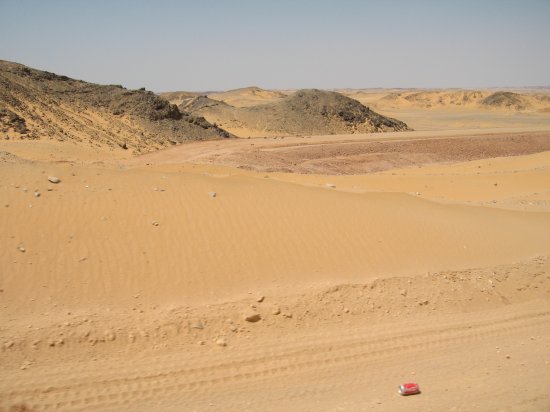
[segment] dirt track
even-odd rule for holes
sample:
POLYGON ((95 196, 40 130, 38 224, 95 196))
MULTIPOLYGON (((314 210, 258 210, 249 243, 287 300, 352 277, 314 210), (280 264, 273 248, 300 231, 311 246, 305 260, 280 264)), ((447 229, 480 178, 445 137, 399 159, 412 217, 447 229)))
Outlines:
POLYGON ((164 151, 145 155, 132 160, 131 163, 154 163, 189 162, 235 167, 266 172, 281 172, 307 174, 359 174, 376 172, 396 168, 416 166, 444 162, 457 162, 499 157, 526 155, 550 150, 550 131, 542 132, 513 132, 493 133, 481 132, 464 135, 435 137, 428 134, 408 133, 395 134, 391 137, 375 135, 324 137, 324 141, 302 138, 274 139, 246 139, 221 144, 217 142, 200 142, 177 147, 164 151))

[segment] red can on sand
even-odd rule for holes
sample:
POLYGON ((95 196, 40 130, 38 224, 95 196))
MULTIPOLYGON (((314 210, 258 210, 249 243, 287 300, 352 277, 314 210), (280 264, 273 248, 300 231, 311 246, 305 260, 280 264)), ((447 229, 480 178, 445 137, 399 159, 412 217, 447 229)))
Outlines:
POLYGON ((399 386, 399 394, 403 396, 419 394, 420 393, 420 389, 418 384, 414 383, 406 383, 399 386))

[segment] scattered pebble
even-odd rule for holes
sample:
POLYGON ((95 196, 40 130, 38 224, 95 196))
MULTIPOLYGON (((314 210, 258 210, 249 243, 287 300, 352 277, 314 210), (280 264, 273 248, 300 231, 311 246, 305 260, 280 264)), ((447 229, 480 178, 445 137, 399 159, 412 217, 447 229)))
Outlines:
POLYGON ((56 184, 61 182, 61 181, 58 177, 54 176, 49 176, 48 179, 49 182, 56 184))
POLYGON ((157 221, 153 221, 150 223, 154 226, 159 226, 159 223, 157 221))
POLYGON ((209 196, 212 198, 215 198, 217 195, 217 193, 215 192, 209 192, 209 196))
POLYGON ((204 324, 200 320, 195 322, 189 326, 193 329, 197 329, 201 330, 204 329, 204 324))
POLYGON ((244 319, 245 321, 254 323, 255 322, 259 322, 257 321, 261 320, 261 315, 258 313, 253 313, 255 312, 244 315, 244 319))
POLYGON ((281 312, 282 311, 278 308, 275 308, 272 312, 273 315, 279 315, 281 312))
POLYGON ((17 246, 19 247, 17 248, 20 252, 25 253, 26 251, 25 247, 21 246, 17 246))
POLYGON ((105 339, 108 341, 114 341, 116 338, 116 334, 112 331, 110 330, 106 330, 104 333, 105 339))
POLYGON ((264 296, 260 296, 255 300, 259 303, 260 303, 264 301, 265 297, 264 296))
POLYGON ((36 190, 34 193, 34 196, 38 198, 38 197, 42 196, 41 195, 40 191, 36 190))
POLYGON ((227 346, 227 343, 224 338, 218 338, 215 343, 216 343, 216 345, 223 347, 227 346))
POLYGON ((20 368, 21 370, 25 370, 30 366, 32 365, 32 362, 27 360, 25 360, 21 366, 20 368))

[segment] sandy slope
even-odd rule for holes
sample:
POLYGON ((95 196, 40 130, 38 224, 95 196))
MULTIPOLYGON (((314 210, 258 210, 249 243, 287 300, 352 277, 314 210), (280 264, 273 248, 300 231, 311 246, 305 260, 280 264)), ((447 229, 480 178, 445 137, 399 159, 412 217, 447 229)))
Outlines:
MULTIPOLYGON (((315 153, 322 144, 344 151, 348 144, 371 144, 374 136, 348 136, 338 147, 339 136, 283 139, 259 139, 195 143, 128 160, 115 158, 118 153, 67 145, 57 152, 48 142, 1 141, 0 174, 0 268, 0 410, 169 410, 180 411, 281 410, 478 411, 544 411, 550 408, 546 384, 550 378, 550 154, 540 147, 517 156, 440 158, 450 147, 414 167, 397 163, 384 172, 355 175, 299 174, 236 169, 235 158, 249 167, 255 159, 251 144, 268 153, 315 153), (396 385, 411 379, 421 383, 423 394, 405 399, 396 394, 396 385), (263 318, 254 324, 243 319, 252 311, 263 318), (61 184, 48 183, 49 175, 61 177, 61 184)), ((445 137, 461 145, 473 131, 399 134, 407 144, 445 137)), ((320 170, 332 170, 335 152, 322 158, 320 170)), ((509 129, 507 133, 525 141, 534 133, 509 129)), ((390 134, 381 139, 393 144, 397 136, 390 134)), ((477 134, 475 139, 489 141, 488 134, 477 134)))
POLYGON ((269 103, 277 101, 286 97, 285 93, 279 91, 265 90, 255 86, 209 94, 208 96, 213 99, 218 100, 237 107, 249 107, 261 104, 269 103))

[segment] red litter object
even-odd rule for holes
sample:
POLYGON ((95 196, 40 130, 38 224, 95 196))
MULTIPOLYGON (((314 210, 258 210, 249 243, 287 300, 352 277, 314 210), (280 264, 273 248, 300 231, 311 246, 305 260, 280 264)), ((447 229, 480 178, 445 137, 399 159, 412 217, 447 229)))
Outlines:
POLYGON ((418 384, 416 383, 406 383, 399 386, 399 394, 403 396, 413 395, 418 394, 420 393, 420 389, 418 384))

